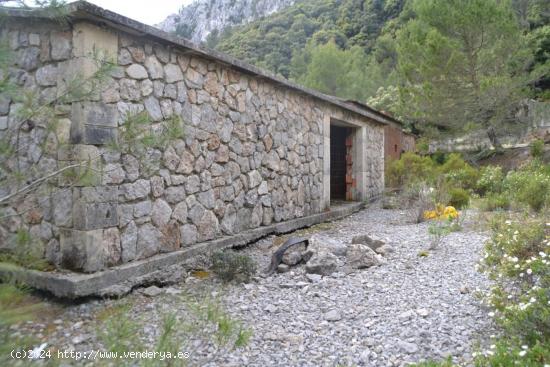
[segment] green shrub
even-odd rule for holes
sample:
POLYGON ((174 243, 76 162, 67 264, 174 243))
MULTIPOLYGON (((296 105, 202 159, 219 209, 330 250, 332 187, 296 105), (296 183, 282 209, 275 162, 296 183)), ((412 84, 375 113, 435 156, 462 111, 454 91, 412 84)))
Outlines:
POLYGON ((448 159, 446 161, 440 168, 441 173, 444 174, 449 184, 455 187, 459 187, 467 190, 474 189, 480 176, 480 172, 462 159, 460 155, 454 153, 449 155, 448 159))
POLYGON ((481 205, 481 209, 484 211, 507 210, 509 209, 511 204, 509 198, 507 194, 499 193, 490 193, 482 200, 481 205))
POLYGON ((437 176, 436 164, 428 157, 423 157, 410 152, 407 152, 402 155, 400 159, 389 162, 386 171, 386 181, 389 187, 400 187, 420 181, 433 182, 437 176))
POLYGON ((468 191, 464 189, 460 188, 451 188, 449 191, 450 198, 449 203, 451 205, 458 209, 461 209, 467 206, 468 206, 470 199, 470 195, 468 191))
POLYGON ((483 352, 476 358, 476 366, 543 366, 550 363, 550 248, 550 225, 542 218, 537 219, 527 218, 519 221, 499 220, 492 224, 493 235, 486 245, 484 258, 481 264, 481 270, 487 273, 495 284, 487 296, 487 304, 494 309, 490 314, 502 330, 493 350, 483 352))
POLYGON ((500 166, 486 166, 481 169, 480 176, 476 184, 476 190, 480 195, 484 195, 487 193, 500 193, 503 188, 504 175, 500 166))
POLYGON ((550 200, 550 175, 545 172, 543 166, 539 165, 531 165, 521 170, 510 172, 507 176, 505 182, 506 187, 515 202, 528 206, 535 211, 540 211, 550 200))
POLYGON ((233 280, 244 282, 249 281, 256 271, 256 265, 250 257, 246 255, 239 254, 233 251, 217 251, 212 256, 212 266, 211 268, 214 274, 220 279, 225 282, 229 282, 233 280))
POLYGON ((427 138, 423 137, 418 139, 416 145, 417 149, 420 154, 427 154, 429 151, 429 141, 427 138))
POLYGON ((530 152, 531 156, 535 158, 539 158, 543 156, 544 152, 544 141, 541 139, 537 139, 531 144, 530 148, 530 152))

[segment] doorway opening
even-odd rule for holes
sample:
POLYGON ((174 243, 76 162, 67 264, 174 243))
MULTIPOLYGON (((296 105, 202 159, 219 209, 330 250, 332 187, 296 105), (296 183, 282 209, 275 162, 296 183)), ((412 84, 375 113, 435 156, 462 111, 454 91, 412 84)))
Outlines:
POLYGON ((349 201, 353 200, 353 191, 352 158, 352 134, 353 130, 352 128, 330 124, 330 201, 349 201))

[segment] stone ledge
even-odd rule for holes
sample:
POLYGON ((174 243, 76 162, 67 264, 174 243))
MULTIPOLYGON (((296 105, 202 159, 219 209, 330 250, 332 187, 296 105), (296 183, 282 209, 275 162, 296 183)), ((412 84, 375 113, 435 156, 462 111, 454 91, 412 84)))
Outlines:
MULTIPOLYGON (((324 222, 336 220, 352 214, 365 206, 361 201, 337 206, 326 212, 252 229, 235 235, 197 244, 188 248, 169 253, 161 254, 142 260, 132 262, 111 268, 94 274, 44 272, 20 268, 19 270, 8 272, 17 280, 23 281, 31 287, 49 292, 58 297, 76 299, 76 298, 109 294, 106 290, 134 279, 132 287, 146 282, 146 276, 178 264, 196 255, 214 250, 245 245, 271 234, 283 234, 324 222)), ((0 270, 0 274, 5 271, 0 270)))

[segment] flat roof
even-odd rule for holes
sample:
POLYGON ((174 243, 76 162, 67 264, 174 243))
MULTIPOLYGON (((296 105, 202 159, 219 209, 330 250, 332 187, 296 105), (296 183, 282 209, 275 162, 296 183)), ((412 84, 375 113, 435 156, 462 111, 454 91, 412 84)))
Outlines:
MULTIPOLYGON (((148 36, 159 41, 185 50, 185 53, 192 54, 229 66, 239 71, 259 78, 264 79, 302 94, 310 96, 367 118, 375 122, 385 125, 392 123, 402 124, 401 122, 362 103, 360 105, 304 87, 272 73, 261 69, 226 54, 202 46, 180 37, 171 34, 95 5, 85 1, 77 1, 64 6, 63 15, 73 20, 87 20, 101 23, 128 33, 141 36, 148 36)), ((34 8, 26 8, 0 7, 0 11, 13 17, 54 19, 56 15, 47 10, 34 8)))

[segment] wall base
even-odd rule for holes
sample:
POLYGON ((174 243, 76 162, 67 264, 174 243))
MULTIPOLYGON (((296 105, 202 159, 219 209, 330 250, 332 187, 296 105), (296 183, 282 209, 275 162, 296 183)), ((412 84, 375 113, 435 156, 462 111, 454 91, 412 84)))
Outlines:
MULTIPOLYGON (((169 253, 161 254, 146 259, 128 263, 91 274, 86 274, 70 272, 44 272, 20 268, 10 273, 17 280, 23 281, 31 287, 49 292, 58 297, 74 299, 89 296, 104 296, 121 295, 129 292, 132 288, 140 285, 161 282, 167 275, 174 276, 173 272, 183 270, 179 266, 194 256, 221 249, 246 245, 270 234, 283 234, 324 222, 336 220, 352 214, 365 206, 361 201, 340 205, 322 213, 265 226, 243 232, 235 235, 197 244, 188 248, 169 253)), ((0 275, 4 275, 5 271, 0 270, 0 275)))

